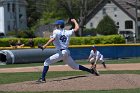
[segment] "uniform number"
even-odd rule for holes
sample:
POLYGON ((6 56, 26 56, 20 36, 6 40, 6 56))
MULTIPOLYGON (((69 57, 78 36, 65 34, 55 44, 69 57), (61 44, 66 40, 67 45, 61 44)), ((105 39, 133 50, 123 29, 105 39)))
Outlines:
POLYGON ((61 35, 60 38, 60 39, 62 42, 66 42, 67 38, 65 35, 61 35))

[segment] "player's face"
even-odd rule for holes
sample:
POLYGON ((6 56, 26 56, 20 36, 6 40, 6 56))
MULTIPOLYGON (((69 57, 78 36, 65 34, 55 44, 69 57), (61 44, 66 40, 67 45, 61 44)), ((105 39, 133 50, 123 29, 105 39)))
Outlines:
POLYGON ((96 49, 96 48, 92 48, 92 49, 95 53, 96 49))
POLYGON ((58 29, 60 28, 60 25, 55 25, 55 28, 58 29))

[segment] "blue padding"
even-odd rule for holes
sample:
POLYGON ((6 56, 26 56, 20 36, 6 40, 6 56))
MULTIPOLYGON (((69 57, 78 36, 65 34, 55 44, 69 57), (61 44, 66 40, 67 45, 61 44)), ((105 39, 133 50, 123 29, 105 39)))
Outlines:
MULTIPOLYGON (((104 58, 119 58, 134 57, 140 57, 140 46, 96 46, 97 50, 99 50, 101 53, 102 54, 104 55, 104 58)), ((80 59, 87 59, 90 53, 91 47, 82 47, 78 48, 76 47, 74 48, 68 48, 70 49, 72 58, 77 60, 80 59)))

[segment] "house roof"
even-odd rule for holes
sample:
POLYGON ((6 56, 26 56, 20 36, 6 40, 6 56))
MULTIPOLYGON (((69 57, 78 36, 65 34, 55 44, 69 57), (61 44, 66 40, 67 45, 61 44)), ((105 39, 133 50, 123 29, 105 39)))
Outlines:
MULTIPOLYGON (((114 0, 115 3, 120 5, 117 5, 121 7, 119 8, 121 8, 126 12, 127 12, 128 15, 133 17, 134 20, 136 17, 135 3, 135 0, 114 0)), ((137 5, 140 5, 140 1, 138 1, 137 5)), ((140 13, 138 13, 138 17, 140 17, 140 13)))
MULTIPOLYGON (((116 5, 122 10, 130 17, 135 20, 136 18, 135 4, 135 0, 110 0, 111 1, 116 5)), ((86 23, 98 13, 98 11, 99 11, 107 4, 109 0, 105 0, 101 0, 95 7, 93 11, 92 10, 90 14, 89 12, 89 15, 87 17, 86 23)), ((137 4, 139 8, 140 5, 140 1, 139 0, 137 4)), ((140 13, 139 12, 137 16, 138 16, 139 19, 140 17, 140 13)))
MULTIPOLYGON (((16 2, 19 2, 20 4, 25 4, 25 5, 28 5, 28 4, 26 0, 15 0, 16 2)), ((6 2, 6 1, 8 2, 7 0, 0 0, 0 3, 6 2)), ((9 1, 10 2, 10 1, 9 1)))

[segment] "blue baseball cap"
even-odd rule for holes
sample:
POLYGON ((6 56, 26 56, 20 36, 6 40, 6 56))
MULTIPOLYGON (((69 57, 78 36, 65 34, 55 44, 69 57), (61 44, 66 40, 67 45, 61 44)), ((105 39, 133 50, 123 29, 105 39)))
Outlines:
POLYGON ((94 46, 93 44, 92 48, 96 48, 95 44, 94 46))
POLYGON ((58 25, 64 25, 64 20, 59 20, 55 21, 55 24, 58 25))

